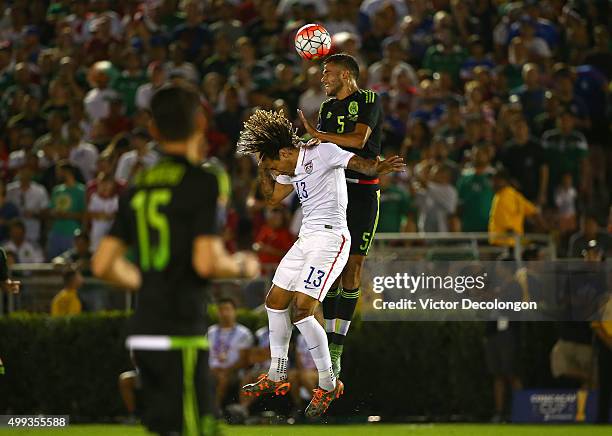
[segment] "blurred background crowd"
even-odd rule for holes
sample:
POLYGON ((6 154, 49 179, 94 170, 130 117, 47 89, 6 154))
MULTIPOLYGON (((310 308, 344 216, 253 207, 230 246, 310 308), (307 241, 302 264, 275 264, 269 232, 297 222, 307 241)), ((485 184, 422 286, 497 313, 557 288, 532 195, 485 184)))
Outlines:
POLYGON ((137 172, 154 164, 159 155, 147 132, 149 97, 167 81, 188 81, 199 87, 209 117, 208 144, 209 166, 219 174, 227 209, 224 237, 230 250, 254 248, 266 264, 278 263, 300 227, 299 201, 290 198, 282 208, 266 209, 256 188, 256 164, 251 157, 235 155, 235 145, 243 121, 256 107, 281 109, 295 121, 298 107, 314 122, 324 96, 319 65, 300 60, 293 49, 293 34, 304 23, 321 22, 333 36, 333 51, 353 54, 361 64, 360 85, 377 91, 385 110, 383 154, 401 154, 409 164, 408 173, 382 178, 381 215, 377 232, 523 232, 522 218, 533 216, 524 231, 554 233, 561 256, 579 256, 588 242, 595 239, 605 252, 611 248, 608 226, 612 169, 610 83, 612 72, 609 1, 552 0, 511 2, 496 0, 208 0, 122 0, 5 0, 0 5, 0 238, 14 263, 35 263, 60 258, 86 259, 110 226, 117 208, 117 197, 137 172), (520 227, 492 222, 490 211, 496 190, 510 185, 527 201, 510 221, 521 220, 520 227), (494 167, 505 168, 493 178, 494 167))

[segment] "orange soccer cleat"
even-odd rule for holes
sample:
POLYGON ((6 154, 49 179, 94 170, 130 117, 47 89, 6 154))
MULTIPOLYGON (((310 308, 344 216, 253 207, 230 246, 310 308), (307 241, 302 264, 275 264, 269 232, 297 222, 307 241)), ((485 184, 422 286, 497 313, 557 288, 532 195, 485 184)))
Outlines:
POLYGON ((256 382, 248 384, 242 387, 242 392, 248 396, 259 396, 264 394, 285 395, 290 391, 290 383, 286 381, 274 381, 268 378, 267 374, 261 374, 256 382))
POLYGON ((337 380, 336 388, 330 391, 326 391, 318 387, 313 390, 313 397, 305 411, 305 416, 311 418, 318 417, 325 413, 332 401, 338 398, 343 394, 344 389, 344 385, 341 380, 337 380))

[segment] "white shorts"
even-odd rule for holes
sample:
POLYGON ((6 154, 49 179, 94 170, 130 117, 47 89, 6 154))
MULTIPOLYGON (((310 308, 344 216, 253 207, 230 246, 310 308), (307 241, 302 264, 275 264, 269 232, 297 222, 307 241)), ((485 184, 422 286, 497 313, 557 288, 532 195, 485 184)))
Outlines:
POLYGON ((287 291, 300 292, 310 296, 320 301, 324 299, 331 286, 339 276, 348 260, 351 240, 349 232, 337 233, 323 230, 301 235, 281 261, 274 275, 273 284, 287 291))

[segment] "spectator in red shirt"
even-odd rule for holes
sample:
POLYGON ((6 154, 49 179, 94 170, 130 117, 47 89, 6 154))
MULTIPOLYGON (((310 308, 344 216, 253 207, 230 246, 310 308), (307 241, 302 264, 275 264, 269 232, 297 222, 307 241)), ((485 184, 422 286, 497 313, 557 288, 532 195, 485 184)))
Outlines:
POLYGON ((294 235, 290 232, 287 224, 286 213, 284 207, 276 207, 266 211, 266 222, 261 228, 256 237, 253 246, 254 251, 258 254, 259 260, 262 265, 262 273, 264 274, 273 270, 281 260, 282 258, 292 245, 295 239, 294 235))

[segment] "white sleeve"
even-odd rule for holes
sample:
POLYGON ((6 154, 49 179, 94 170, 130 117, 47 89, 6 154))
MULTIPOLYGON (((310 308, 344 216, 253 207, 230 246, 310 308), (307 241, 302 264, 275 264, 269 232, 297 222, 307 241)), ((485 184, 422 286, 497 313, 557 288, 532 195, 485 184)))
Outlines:
POLYGON ((355 155, 353 153, 343 150, 335 144, 331 143, 322 143, 317 146, 317 150, 322 161, 326 164, 331 168, 347 168, 348 163, 351 158, 355 155))
POLYGON ((292 184, 291 177, 288 176, 283 174, 280 174, 275 177, 275 181, 280 184, 289 185, 291 185, 292 184))

